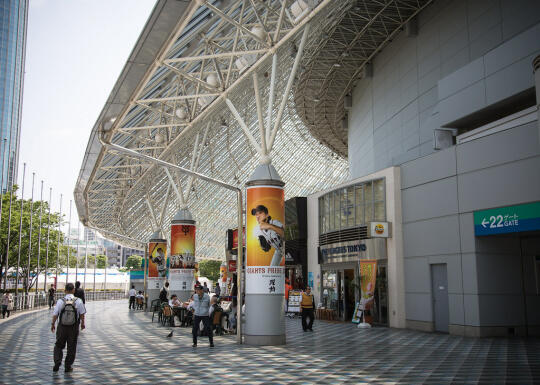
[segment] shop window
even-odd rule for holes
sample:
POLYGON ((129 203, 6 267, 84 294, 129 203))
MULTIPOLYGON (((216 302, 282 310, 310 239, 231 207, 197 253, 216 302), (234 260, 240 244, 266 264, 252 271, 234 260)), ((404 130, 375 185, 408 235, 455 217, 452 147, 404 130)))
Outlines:
POLYGON ((373 221, 373 203, 370 201, 366 201, 365 206, 365 223, 372 221, 373 221))
POLYGON ((374 220, 377 221, 385 221, 386 217, 385 208, 385 202, 375 202, 374 205, 374 220))

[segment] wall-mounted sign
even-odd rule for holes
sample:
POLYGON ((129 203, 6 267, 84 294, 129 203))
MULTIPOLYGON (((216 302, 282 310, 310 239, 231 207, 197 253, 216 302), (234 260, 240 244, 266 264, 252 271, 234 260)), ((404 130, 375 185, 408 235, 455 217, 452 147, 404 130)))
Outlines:
POLYGON ((391 237, 390 224, 389 222, 370 222, 368 228, 368 237, 373 238, 387 238, 391 237))
POLYGON ((228 263, 228 270, 231 274, 232 273, 236 272, 237 268, 237 261, 235 260, 229 260, 228 263))
POLYGON ((524 204, 504 207, 474 212, 474 227, 476 236, 480 236, 529 231, 540 230, 540 202, 524 204))
POLYGON ((319 247, 321 255, 321 262, 324 263, 349 262, 354 262, 363 259, 383 259, 387 258, 386 239, 380 238, 375 238, 373 239, 366 239, 354 241, 335 243, 319 247))

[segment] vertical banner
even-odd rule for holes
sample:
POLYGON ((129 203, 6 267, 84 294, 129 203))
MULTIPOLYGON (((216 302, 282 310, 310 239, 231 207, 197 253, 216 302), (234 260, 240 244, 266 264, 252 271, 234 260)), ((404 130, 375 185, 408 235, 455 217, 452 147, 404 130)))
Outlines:
POLYGON ((149 260, 148 269, 148 289, 159 289, 165 280, 167 276, 167 246, 166 242, 154 242, 150 241, 148 245, 148 256, 149 260))
POLYGON ((170 290, 191 290, 194 284, 195 276, 195 238, 196 226, 189 224, 171 224, 171 249, 169 277, 170 290))
POLYGON ((284 227, 285 220, 284 199, 284 187, 270 186, 247 187, 246 252, 246 294, 276 294, 283 295, 285 290, 284 227))
POLYGON ((375 287, 377 270, 377 260, 360 260, 361 296, 359 307, 360 310, 364 310, 372 305, 374 298, 375 287))

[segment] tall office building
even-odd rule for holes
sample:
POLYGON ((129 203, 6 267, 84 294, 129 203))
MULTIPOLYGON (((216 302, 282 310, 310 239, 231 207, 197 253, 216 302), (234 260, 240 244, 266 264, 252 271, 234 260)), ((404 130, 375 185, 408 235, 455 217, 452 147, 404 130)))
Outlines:
POLYGON ((24 76, 28 6, 28 0, 0 0, 0 111, 1 125, 0 148, 0 165, 1 169, 0 180, 2 191, 6 191, 16 182, 18 165, 20 133, 24 76))

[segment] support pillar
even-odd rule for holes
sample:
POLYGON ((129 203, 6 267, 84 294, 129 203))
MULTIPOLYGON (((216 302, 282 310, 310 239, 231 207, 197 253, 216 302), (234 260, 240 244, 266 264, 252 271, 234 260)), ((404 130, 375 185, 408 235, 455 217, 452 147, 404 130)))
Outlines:
POLYGON ((150 304, 152 300, 159 298, 159 293, 167 279, 167 242, 160 230, 158 230, 152 234, 148 242, 148 265, 147 288, 148 300, 150 304))
POLYGON ((178 296, 179 300, 184 302, 188 301, 193 291, 195 280, 195 245, 196 223, 192 216, 191 212, 186 208, 181 208, 175 215, 171 222, 171 242, 169 274, 170 291, 178 296))
POLYGON ((285 292, 284 227, 285 220, 284 199, 284 183, 271 163, 258 166, 246 185, 247 202, 246 207, 246 259, 245 322, 244 339, 245 343, 251 345, 281 345, 286 343, 284 311, 285 292))

